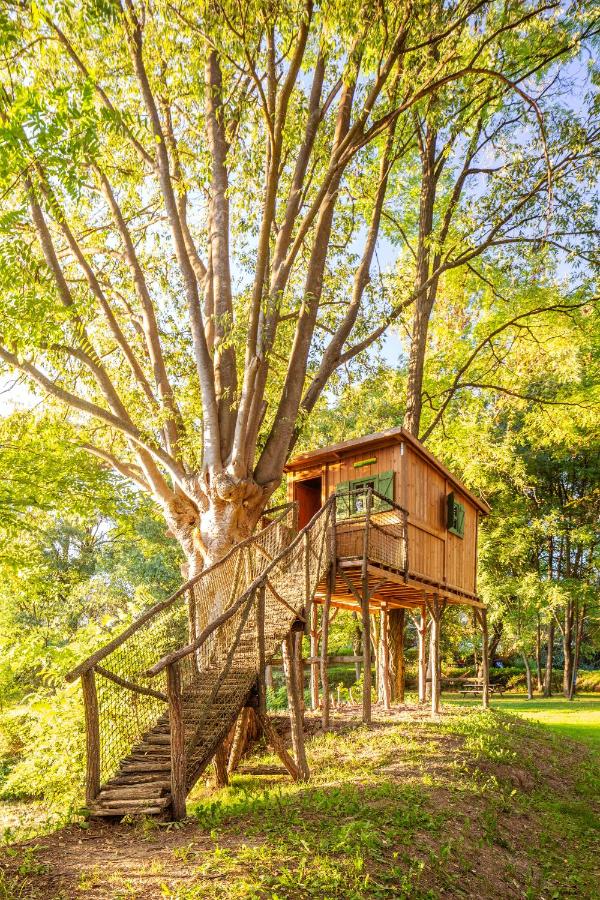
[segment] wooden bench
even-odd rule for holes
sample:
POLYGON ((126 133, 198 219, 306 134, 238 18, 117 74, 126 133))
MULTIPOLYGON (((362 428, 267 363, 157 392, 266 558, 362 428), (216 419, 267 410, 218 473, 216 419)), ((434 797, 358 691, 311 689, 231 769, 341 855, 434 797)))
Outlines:
MULTIPOLYGON (((460 689, 461 696, 465 696, 470 694, 477 695, 482 694, 483 688, 483 684, 480 682, 465 682, 464 687, 460 689)), ((506 687, 503 685, 489 683, 488 688, 490 693, 497 693, 501 695, 506 691, 506 687)))

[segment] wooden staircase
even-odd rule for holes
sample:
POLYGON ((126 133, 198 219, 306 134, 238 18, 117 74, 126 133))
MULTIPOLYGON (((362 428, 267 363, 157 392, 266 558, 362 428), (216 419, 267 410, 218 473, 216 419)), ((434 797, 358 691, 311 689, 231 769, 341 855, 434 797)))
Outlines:
MULTIPOLYGON (((168 712, 159 717, 154 726, 121 762, 118 772, 104 784, 94 802, 88 805, 92 816, 117 817, 136 815, 169 815, 171 804, 171 741, 169 716, 168 712)), ((249 699, 255 688, 256 672, 243 671, 230 671, 223 681, 214 700, 207 708, 207 702, 220 673, 215 672, 203 682, 202 688, 191 689, 182 696, 182 712, 187 743, 194 746, 193 768, 188 767, 186 787, 189 792, 213 757, 218 747, 226 737, 239 712, 249 699), (228 711, 228 717, 224 719, 223 710, 228 711)))
POLYGON ((291 508, 210 568, 185 585, 169 599, 155 605, 124 632, 69 673, 67 680, 82 679, 86 720, 86 804, 93 816, 117 818, 142 814, 178 817, 185 814, 185 798, 230 732, 243 706, 258 704, 263 727, 272 733, 264 707, 264 668, 313 601, 317 588, 332 563, 332 532, 335 520, 335 499, 330 500, 299 534, 292 526, 291 508), (192 642, 188 640, 188 609, 209 622, 192 642), (229 598, 224 610, 215 616, 214 609, 223 609, 223 597, 229 598))

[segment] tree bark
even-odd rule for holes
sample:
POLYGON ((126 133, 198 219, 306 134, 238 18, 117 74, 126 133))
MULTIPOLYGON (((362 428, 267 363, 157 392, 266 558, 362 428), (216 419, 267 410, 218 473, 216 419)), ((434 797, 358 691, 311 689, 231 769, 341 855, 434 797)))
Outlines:
POLYGON ((563 631, 563 656, 564 660, 563 669, 563 694, 567 699, 571 699, 572 693, 574 650, 573 642, 574 620, 574 603, 572 599, 568 599, 565 605, 563 631))
POLYGON ((539 612, 537 614, 536 637, 536 652, 535 650, 536 666, 537 690, 540 693, 543 689, 543 683, 542 664, 541 660, 542 656, 541 641, 541 624, 539 612))
POLYGON ((543 692, 545 697, 550 697, 552 694, 552 672, 553 660, 554 638, 554 623, 551 619, 548 624, 547 629, 547 651, 543 692))
POLYGON ((528 657, 526 652, 522 651, 522 657, 524 662, 526 674, 527 692, 527 699, 532 701, 533 697, 532 676, 531 668, 528 657))

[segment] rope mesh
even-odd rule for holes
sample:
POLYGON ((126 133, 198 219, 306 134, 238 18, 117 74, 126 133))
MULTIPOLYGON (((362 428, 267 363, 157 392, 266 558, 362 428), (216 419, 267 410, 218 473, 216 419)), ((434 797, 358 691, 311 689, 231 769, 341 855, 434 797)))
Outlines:
MULTIPOLYGON (((173 602, 148 619, 96 666, 100 743, 100 781, 105 784, 119 769, 120 763, 144 737, 167 710, 165 671, 151 678, 144 673, 164 656, 186 645, 190 639, 190 600, 195 611, 198 630, 230 606, 248 587, 270 559, 279 554, 295 535, 295 507, 290 505, 255 536, 232 550, 224 559, 201 574, 190 589, 176 596, 173 602), (162 694, 163 698, 138 692, 135 688, 162 694), (117 678, 122 683, 115 683, 110 676, 117 678), (122 681, 131 684, 131 690, 122 681)), ((204 645, 195 662, 183 660, 181 681, 188 687, 197 680, 199 670, 209 671, 222 664, 223 648, 232 635, 233 623, 230 619, 226 627, 204 645)))
POLYGON ((190 784, 224 737, 254 682, 259 668, 259 648, 257 612, 260 591, 264 586, 264 651, 267 659, 274 655, 292 623, 313 596, 331 561, 330 529, 333 521, 333 502, 328 502, 314 519, 310 528, 296 538, 295 507, 290 505, 276 519, 199 576, 191 586, 140 624, 123 642, 96 664, 100 741, 100 779, 103 784, 110 780, 152 727, 168 721, 165 669, 152 678, 145 673, 159 660, 184 647, 209 624, 226 611, 236 607, 197 649, 179 661, 186 727, 188 778, 190 784), (195 634, 190 635, 190 608, 195 634), (255 581, 263 575, 260 587, 255 581))

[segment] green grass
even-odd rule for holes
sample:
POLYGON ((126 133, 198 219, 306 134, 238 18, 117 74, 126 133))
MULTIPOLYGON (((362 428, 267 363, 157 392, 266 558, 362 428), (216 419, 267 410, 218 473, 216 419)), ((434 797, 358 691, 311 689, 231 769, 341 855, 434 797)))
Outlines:
MULTIPOLYGON (((235 776, 230 786, 215 793, 201 781, 188 803, 189 821, 168 826, 144 819, 132 830, 70 829, 40 839, 41 848, 18 844, 8 850, 0 896, 63 900, 73 897, 184 900, 431 900, 465 897, 538 900, 600 900, 596 861, 600 858, 600 757, 592 742, 565 740, 564 720, 576 708, 584 716, 598 712, 594 700, 580 699, 571 707, 561 700, 527 702, 517 697, 495 699, 492 711, 477 710, 469 700, 460 705, 447 699, 443 716, 433 722, 422 709, 387 717, 377 712, 373 729, 337 720, 335 733, 318 734, 306 744, 313 778, 308 784, 294 784, 286 777, 235 776), (524 716, 548 715, 552 721, 542 724, 524 716)), ((275 762, 271 754, 261 754, 260 762, 275 762)))
MULTIPOLYGON (((577 695, 572 702, 562 697, 545 698, 536 696, 531 702, 521 695, 492 696, 491 703, 492 708, 516 714, 530 720, 538 722, 564 737, 582 741, 600 750, 600 694, 577 695)), ((443 703, 473 706, 480 706, 480 701, 473 699, 458 699, 446 693, 443 697, 443 703)))

